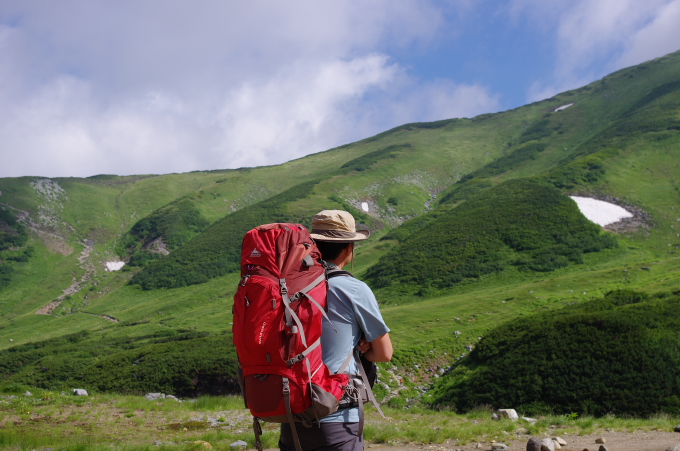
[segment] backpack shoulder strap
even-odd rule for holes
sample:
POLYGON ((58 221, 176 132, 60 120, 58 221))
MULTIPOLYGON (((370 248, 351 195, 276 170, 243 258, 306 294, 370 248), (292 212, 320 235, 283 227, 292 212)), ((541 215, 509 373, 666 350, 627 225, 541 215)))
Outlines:
POLYGON ((326 271, 326 277, 327 279, 331 279, 335 277, 342 276, 354 277, 353 274, 348 271, 347 271, 340 269, 330 269, 326 271))

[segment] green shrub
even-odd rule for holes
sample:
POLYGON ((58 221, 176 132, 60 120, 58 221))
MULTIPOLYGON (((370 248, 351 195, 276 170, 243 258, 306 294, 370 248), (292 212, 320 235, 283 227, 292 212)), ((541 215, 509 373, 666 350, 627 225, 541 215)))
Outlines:
MULTIPOLYGON (((455 208, 438 216, 432 215, 428 224, 407 236, 401 243, 367 270, 367 280, 376 288, 385 287, 395 283, 444 288, 459 284, 467 279, 476 279, 486 275, 502 271, 510 265, 533 271, 549 271, 582 261, 582 254, 616 246, 616 240, 589 221, 581 214, 575 202, 553 187, 536 180, 516 179, 486 190, 455 208)), ((399 238, 398 232, 394 231, 388 237, 399 238)))
POLYGON ((229 335, 213 335, 204 332, 192 331, 180 333, 172 329, 146 336, 112 339, 93 338, 87 331, 43 341, 16 346, 0 352, 0 379, 4 381, 4 385, 21 384, 40 388, 60 390, 67 385, 76 384, 84 388, 97 391, 139 394, 150 392, 162 392, 194 397, 200 394, 217 394, 238 393, 238 387, 235 381, 236 367, 236 356, 229 335))
POLYGON ((350 170, 359 171, 364 171, 368 169, 377 162, 383 159, 390 158, 394 158, 396 151, 402 148, 410 148, 412 144, 402 144, 398 145, 392 145, 382 149, 365 154, 346 163, 341 166, 341 170, 350 171, 350 170))
POLYGON ((288 203, 308 196, 320 180, 313 180, 298 185, 268 199, 233 213, 216 222, 202 233, 174 252, 149 264, 131 279, 130 284, 138 284, 146 290, 164 287, 171 288, 203 283, 211 279, 239 269, 241 245, 244 234, 253 228, 263 224, 278 222, 286 222, 301 223, 308 226, 312 217, 302 217, 288 213, 288 203))
POLYGON ((497 407, 510 406, 531 414, 541 413, 535 409, 564 414, 573 412, 592 415, 608 414, 646 416, 661 411, 676 414, 680 411, 680 340, 677 334, 677 325, 680 320, 680 297, 674 296, 662 299, 653 299, 642 293, 630 291, 610 292, 603 298, 557 311, 514 320, 491 331, 459 366, 439 381, 429 399, 434 405, 452 407, 460 411, 468 411, 478 405, 487 404, 497 407))
POLYGON ((28 261, 33 254, 33 247, 28 247, 22 248, 28 241, 28 233, 25 227, 17 222, 17 218, 12 211, 0 205, 0 290, 9 285, 16 270, 16 263, 24 263, 28 261))
POLYGON ((559 166, 540 178, 544 180, 559 189, 572 189, 577 186, 593 184, 601 180, 605 173, 604 161, 608 158, 618 154, 620 150, 612 148, 607 148, 587 156, 581 157, 571 162, 559 166))
POLYGON ((226 335, 169 343, 151 345, 128 351, 121 352, 100 360, 84 369, 83 385, 101 391, 113 391, 121 393, 140 394, 151 392, 170 393, 181 396, 196 396, 200 394, 232 394, 240 392, 236 376, 237 361, 235 351, 226 335))
POLYGON ((442 195, 439 202, 440 204, 453 203, 466 199, 494 185, 490 181, 479 179, 494 177, 517 168, 526 162, 534 159, 547 148, 547 144, 541 143, 531 143, 518 148, 511 153, 503 156, 488 164, 478 170, 464 176, 442 195))
POLYGON ((520 144, 528 141, 537 140, 551 135, 553 130, 552 131, 550 120, 547 118, 545 118, 535 123, 524 131, 520 137, 519 142, 520 144))
POLYGON ((118 252, 121 257, 130 257, 129 266, 144 266, 159 257, 158 253, 145 250, 154 240, 162 239, 167 249, 171 251, 184 245, 192 238, 207 228, 210 224, 202 215, 195 204, 195 200, 191 198, 181 198, 162 207, 137 222, 120 240, 117 247, 118 252))

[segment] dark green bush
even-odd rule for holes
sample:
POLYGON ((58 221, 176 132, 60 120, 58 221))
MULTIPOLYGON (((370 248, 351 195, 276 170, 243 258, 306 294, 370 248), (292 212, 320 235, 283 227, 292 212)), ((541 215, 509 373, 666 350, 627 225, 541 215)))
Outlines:
POLYGON ((125 351, 100 360, 84 369, 83 385, 101 391, 113 391, 121 393, 141 394, 151 392, 171 393, 182 396, 196 396, 202 394, 224 395, 239 393, 239 387, 236 377, 237 361, 236 354, 229 335, 217 336, 143 347, 129 351, 125 351))
POLYGON ((213 278, 238 270, 240 266, 241 245, 244 234, 253 228, 263 224, 278 222, 293 222, 309 225, 312 217, 302 217, 288 213, 288 203, 308 196, 320 180, 312 180, 298 185, 268 199, 233 213, 216 222, 181 248, 149 264, 131 279, 130 284, 138 284, 145 290, 165 287, 171 288, 203 283, 213 278))
POLYGON ((0 251, 14 247, 20 247, 26 244, 28 240, 28 234, 24 226, 18 223, 15 216, 12 211, 1 206, 0 207, 0 251))
POLYGON ((145 250, 154 240, 162 239, 167 249, 171 251, 182 246, 209 226, 209 222, 204 218, 196 206, 193 198, 181 198, 162 207, 137 222, 121 239, 118 244, 118 252, 121 257, 130 257, 129 266, 144 266, 153 260, 159 257, 158 253, 145 250))
POLYGON ((519 144, 533 140, 537 140, 551 135, 552 133, 551 124, 549 118, 545 118, 535 123, 524 131, 520 137, 519 144))
POLYGON ((12 211, 0 205, 0 290, 9 285, 16 270, 16 263, 23 263, 28 261, 33 254, 33 247, 24 247, 28 241, 29 236, 25 227, 17 222, 17 218, 12 211))
POLYGON ((608 148, 599 151, 590 155, 578 158, 574 161, 561 165, 552 170, 547 174, 541 177, 544 180, 559 189, 572 189, 577 186, 593 184, 601 180, 605 173, 604 160, 619 153, 618 149, 608 148))
POLYGON ((410 148, 412 144, 402 144, 398 145, 392 145, 382 149, 368 153, 352 160, 342 165, 340 169, 347 171, 353 170, 358 171, 363 171, 368 169, 377 162, 383 159, 390 158, 394 158, 397 150, 404 148, 410 148))
MULTIPOLYGON (((450 211, 404 225, 417 230, 403 238, 403 242, 380 259, 378 263, 368 269, 366 278, 374 287, 383 287, 397 283, 424 286, 428 284, 442 289, 467 280, 502 271, 510 265, 533 271, 551 271, 582 260, 582 254, 616 246, 617 241, 581 215, 575 202, 553 187, 536 180, 516 179, 486 190, 450 211), (416 228, 421 221, 428 222, 421 228, 416 228)), ((386 237, 400 239, 399 227, 386 237)))
POLYGON ((450 188, 443 193, 438 204, 455 203, 464 200, 492 186, 491 181, 482 179, 496 176, 517 168, 526 162, 534 159, 547 148, 547 144, 541 143, 531 143, 516 149, 512 153, 503 156, 481 168, 478 170, 464 176, 450 188))
POLYGON ((439 382, 429 398, 434 405, 451 407, 460 411, 468 411, 479 405, 487 404, 496 407, 510 406, 530 414, 538 414, 537 407, 559 414, 573 412, 596 415, 608 414, 645 416, 662 411, 674 414, 680 413, 680 339, 677 334, 677 325, 680 320, 680 297, 674 296, 661 299, 652 299, 644 294, 630 291, 611 292, 603 298, 557 311, 514 320, 491 331, 461 364, 439 382))
POLYGON ((72 384, 91 390, 139 394, 150 392, 172 393, 184 396, 195 396, 201 394, 222 394, 239 392, 235 381, 236 367, 236 355, 229 335, 214 335, 195 331, 179 333, 169 330, 147 336, 116 339, 93 338, 90 333, 84 332, 18 346, 0 351, 0 378, 7 384, 21 384, 48 389, 59 389, 72 384))

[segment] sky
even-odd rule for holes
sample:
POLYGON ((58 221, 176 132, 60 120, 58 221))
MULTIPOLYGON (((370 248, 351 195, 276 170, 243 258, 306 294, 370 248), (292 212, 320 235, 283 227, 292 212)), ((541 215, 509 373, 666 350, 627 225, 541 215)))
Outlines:
POLYGON ((365 138, 405 123, 467 117, 510 109, 592 82, 611 72, 680 50, 680 0, 310 0, 304 1, 156 0, 0 0, 0 177, 33 176, 56 177, 84 177, 100 174, 158 174, 277 164, 365 138))

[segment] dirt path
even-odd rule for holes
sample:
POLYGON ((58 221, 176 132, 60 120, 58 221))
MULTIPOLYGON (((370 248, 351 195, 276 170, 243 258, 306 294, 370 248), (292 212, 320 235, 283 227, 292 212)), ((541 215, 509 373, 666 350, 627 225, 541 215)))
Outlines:
MULTIPOLYGON (((680 433, 655 431, 651 432, 635 431, 637 432, 605 432, 583 436, 573 435, 565 435, 561 436, 568 444, 562 447, 560 451, 582 451, 586 448, 592 451, 598 451, 601 445, 594 442, 598 438, 604 438, 607 451, 665 451, 670 447, 680 443, 680 433)), ((464 446, 455 444, 452 440, 453 443, 428 445, 367 445, 367 449, 374 451, 412 451, 417 450, 450 451, 459 450, 468 451, 491 450, 491 442, 477 443, 471 443, 464 446)), ((525 451, 527 442, 531 436, 520 436, 511 440, 503 441, 499 439, 498 441, 507 445, 509 451, 525 451)))

